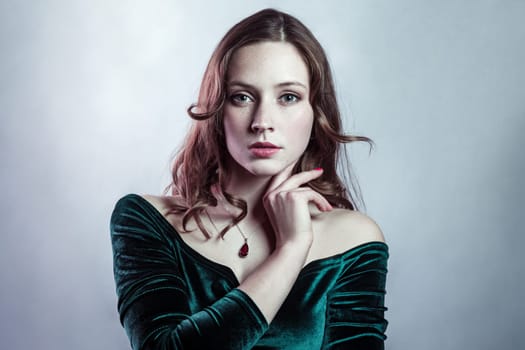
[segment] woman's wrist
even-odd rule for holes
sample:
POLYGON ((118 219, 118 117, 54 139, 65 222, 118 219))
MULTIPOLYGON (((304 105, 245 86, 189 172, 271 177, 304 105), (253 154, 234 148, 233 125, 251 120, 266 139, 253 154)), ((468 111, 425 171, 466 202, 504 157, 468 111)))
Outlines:
POLYGON ((290 250, 295 251, 299 250, 300 251, 304 250, 309 251, 312 245, 313 241, 313 232, 302 232, 304 233, 297 234, 292 238, 287 239, 280 242, 276 242, 275 251, 283 250, 284 251, 288 251, 290 250))
POLYGON ((281 244, 277 244, 275 249, 272 254, 276 259, 281 259, 283 258, 289 261, 298 261, 298 266, 302 266, 308 254, 314 239, 309 239, 305 236, 304 238, 286 241, 281 244))

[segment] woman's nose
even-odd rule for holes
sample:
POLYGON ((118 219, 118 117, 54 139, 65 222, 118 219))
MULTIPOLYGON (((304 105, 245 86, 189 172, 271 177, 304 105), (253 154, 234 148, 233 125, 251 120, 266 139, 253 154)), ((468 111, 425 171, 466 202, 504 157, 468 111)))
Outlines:
POLYGON ((269 124, 265 122, 261 123, 255 122, 253 122, 251 126, 252 131, 256 133, 261 133, 265 131, 272 131, 274 130, 272 126, 269 124))
POLYGON ((272 116, 272 110, 271 106, 267 103, 262 103, 262 102, 258 105, 253 117, 251 126, 251 130, 256 133, 261 133, 267 131, 274 131, 273 119, 272 116))

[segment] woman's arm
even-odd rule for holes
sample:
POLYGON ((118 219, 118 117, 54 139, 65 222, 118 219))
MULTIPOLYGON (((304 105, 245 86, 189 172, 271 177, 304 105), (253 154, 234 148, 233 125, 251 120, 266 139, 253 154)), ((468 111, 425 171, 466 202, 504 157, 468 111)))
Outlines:
POLYGON ((289 293, 306 260, 313 239, 312 226, 308 206, 308 202, 314 202, 320 210, 331 210, 330 204, 319 194, 301 185, 318 176, 323 172, 316 170, 297 174, 291 177, 283 173, 275 177, 265 196, 265 208, 275 233, 276 248, 269 257, 248 276, 239 286, 212 305, 196 313, 191 314, 187 293, 189 287, 181 276, 177 274, 177 264, 170 241, 155 229, 146 216, 135 207, 119 202, 112 216, 111 225, 115 275, 121 320, 135 349, 154 349, 158 350, 200 348, 229 349, 250 349, 264 333, 289 293))
POLYGON ((269 257, 243 281, 238 288, 246 293, 256 303, 268 322, 272 321, 284 301, 288 295, 305 263, 313 241, 313 229, 308 205, 311 201, 322 211, 331 211, 332 207, 326 199, 318 193, 307 187, 300 186, 322 175, 322 169, 302 172, 289 177, 293 164, 273 178, 263 199, 265 210, 274 232, 275 238, 275 249, 269 257))
POLYGON ((384 301, 387 269, 388 249, 385 243, 379 242, 372 242, 361 246, 343 256, 340 275, 333 289, 328 296, 327 319, 323 349, 362 349, 375 350, 384 349, 385 331, 388 323, 384 317, 385 308, 384 301))
POLYGON ((159 350, 188 349, 251 349, 268 328, 264 317, 251 299, 239 289, 234 289, 211 305, 195 313, 190 310, 188 292, 190 288, 179 271, 172 242, 160 232, 154 218, 142 209, 131 196, 126 196, 118 202, 112 215, 110 227, 114 261, 114 272, 118 298, 118 309, 122 323, 128 335, 133 349, 138 350, 154 349, 159 350))

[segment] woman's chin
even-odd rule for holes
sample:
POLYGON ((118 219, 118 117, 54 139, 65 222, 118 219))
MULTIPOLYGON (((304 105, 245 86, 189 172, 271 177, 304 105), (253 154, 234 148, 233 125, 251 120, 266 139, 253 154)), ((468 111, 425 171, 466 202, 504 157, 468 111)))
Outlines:
MULTIPOLYGON (((229 164, 228 168, 233 172, 238 174, 238 176, 257 177, 272 177, 282 172, 292 164, 290 162, 282 159, 248 159, 250 160, 237 161, 233 161, 229 164)), ((296 161, 292 163, 296 164, 296 161)))
POLYGON ((282 169, 275 169, 267 167, 258 167, 256 168, 246 169, 249 174, 255 177, 270 177, 274 176, 280 172, 278 171, 282 169))
POLYGON ((252 175, 258 177, 271 177, 276 175, 280 173, 286 169, 288 165, 280 162, 276 162, 272 164, 268 162, 264 164, 252 164, 248 167, 245 167, 245 170, 252 175))

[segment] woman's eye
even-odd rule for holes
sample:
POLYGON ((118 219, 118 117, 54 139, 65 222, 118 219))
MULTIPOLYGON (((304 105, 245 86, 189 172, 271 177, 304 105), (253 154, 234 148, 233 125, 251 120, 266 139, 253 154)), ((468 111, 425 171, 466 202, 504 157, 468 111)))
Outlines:
POLYGON ((245 94, 234 94, 230 97, 232 101, 238 104, 244 104, 248 103, 253 102, 252 98, 249 96, 245 94))
POLYGON ((287 104, 292 103, 299 101, 299 97, 297 95, 291 94, 285 94, 280 97, 280 99, 281 101, 287 104))

